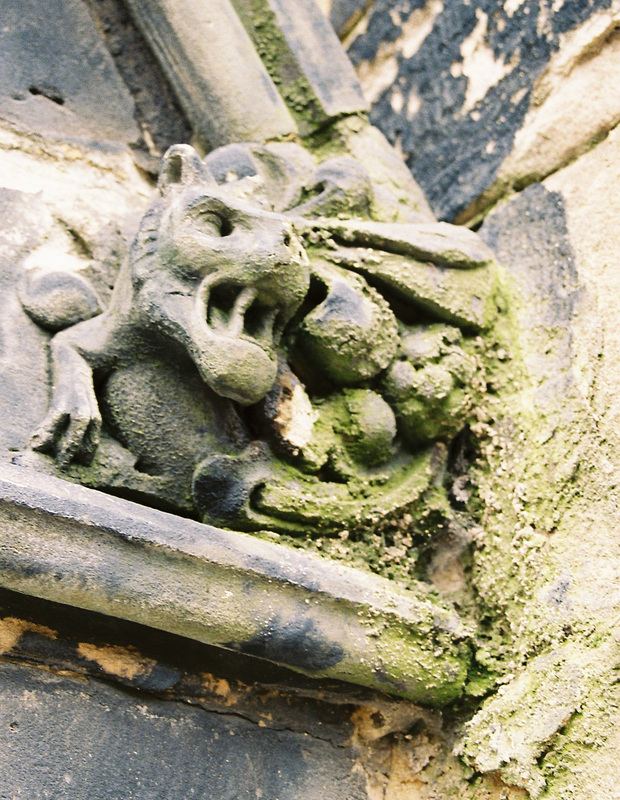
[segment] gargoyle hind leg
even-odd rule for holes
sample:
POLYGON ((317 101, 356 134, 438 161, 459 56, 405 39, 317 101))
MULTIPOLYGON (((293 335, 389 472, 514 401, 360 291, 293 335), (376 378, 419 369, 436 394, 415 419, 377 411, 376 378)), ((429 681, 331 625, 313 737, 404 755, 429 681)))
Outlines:
POLYGON ((217 454, 208 457, 198 464, 194 472, 192 483, 192 496, 195 504, 202 517, 203 522, 224 527, 233 527, 239 529, 254 530, 262 526, 256 524, 256 517, 251 508, 251 495, 256 488, 273 477, 272 457, 265 443, 253 442, 241 453, 236 455, 224 454, 217 454))
POLYGON ((61 468, 68 466, 72 461, 90 462, 98 446, 101 426, 101 417, 94 389, 93 378, 93 369, 106 367, 114 353, 112 322, 108 314, 103 314, 59 332, 51 341, 53 392, 48 413, 31 438, 31 447, 35 450, 52 454, 61 468))

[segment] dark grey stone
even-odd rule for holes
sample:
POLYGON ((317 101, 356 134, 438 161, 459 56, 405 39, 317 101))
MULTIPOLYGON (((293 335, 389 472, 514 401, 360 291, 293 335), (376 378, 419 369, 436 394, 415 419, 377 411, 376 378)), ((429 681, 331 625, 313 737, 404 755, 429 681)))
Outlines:
POLYGON ((330 12, 330 21, 336 32, 341 37, 346 36, 367 8, 372 5, 373 0, 332 0, 332 4, 330 12))
POLYGON ((137 141, 139 133, 134 117, 133 101, 101 39, 91 15, 81 0, 7 0, 2 6, 2 25, 0 29, 0 117, 28 131, 54 136, 64 140, 97 146, 116 146, 137 141))
POLYGON ((273 656, 285 652, 289 664, 311 672, 326 669, 339 663, 344 657, 344 650, 338 643, 326 640, 311 619, 281 623, 277 617, 270 624, 262 629, 259 634, 241 646, 240 652, 272 660, 273 656))
POLYGON ((30 800, 88 798, 92 800, 178 800, 192 798, 227 800, 298 800, 305 797, 314 800, 361 800, 367 796, 351 750, 305 734, 262 727, 236 715, 220 714, 142 694, 132 695, 94 680, 78 680, 36 669, 2 663, 0 673, 0 798, 26 797, 30 800))
POLYGON ((148 130, 155 150, 142 142, 133 150, 135 159, 140 166, 156 176, 159 164, 158 157, 174 144, 189 142, 192 135, 191 128, 180 107, 179 102, 153 54, 131 18, 128 9, 123 0, 84 0, 95 20, 119 73, 131 93, 135 106, 135 115, 140 127, 148 130))
POLYGON ((549 329, 555 326, 568 324, 574 317, 578 300, 581 294, 574 252, 568 232, 564 199, 560 193, 546 189, 543 184, 536 182, 488 217, 479 232, 481 237, 493 249, 499 260, 520 283, 531 282, 537 296, 545 299, 545 312, 542 318, 536 312, 532 312, 532 322, 536 316, 537 324, 549 329))
MULTIPOLYGON (((596 12, 609 7, 611 0, 575 0, 561 4, 557 10, 549 10, 548 34, 540 35, 537 28, 541 5, 539 0, 525 0, 511 16, 499 0, 488 0, 472 3, 467 0, 447 3, 435 20, 431 31, 413 57, 407 59, 398 53, 398 75, 373 105, 371 119, 393 143, 399 141, 413 175, 424 191, 434 212, 442 219, 452 220, 472 203, 493 180, 502 162, 511 150, 515 134, 521 125, 529 106, 530 94, 536 80, 560 45, 562 34, 575 28, 596 12), (450 71, 453 64, 462 61, 461 46, 475 28, 480 10, 488 15, 487 43, 496 59, 503 58, 506 64, 517 55, 518 65, 486 93, 471 111, 463 115, 468 79, 463 75, 455 77, 450 71), (392 87, 397 86, 404 96, 403 110, 395 111, 390 102, 392 87), (407 100, 413 93, 421 102, 420 108, 410 119, 407 114, 407 100)), ((352 43, 349 54, 354 64, 375 59, 381 46, 395 41, 402 34, 402 26, 395 22, 399 15, 405 22, 414 11, 425 7, 425 0, 379 0, 372 10, 367 30, 352 43)))

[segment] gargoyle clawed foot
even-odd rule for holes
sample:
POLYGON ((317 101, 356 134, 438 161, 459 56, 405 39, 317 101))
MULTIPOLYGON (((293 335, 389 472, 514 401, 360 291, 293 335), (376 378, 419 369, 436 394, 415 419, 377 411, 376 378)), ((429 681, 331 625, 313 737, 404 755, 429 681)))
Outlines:
POLYGON ((101 426, 101 417, 93 388, 78 382, 70 386, 60 386, 56 392, 49 411, 39 428, 34 433, 31 438, 31 448, 37 451, 55 454, 58 465, 64 469, 74 460, 89 464, 92 459, 98 445, 101 426))

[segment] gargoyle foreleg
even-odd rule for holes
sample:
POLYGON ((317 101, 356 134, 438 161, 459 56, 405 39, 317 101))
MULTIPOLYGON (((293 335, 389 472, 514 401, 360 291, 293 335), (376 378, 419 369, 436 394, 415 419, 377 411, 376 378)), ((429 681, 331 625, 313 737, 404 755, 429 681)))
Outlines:
POLYGON ((101 425, 101 417, 93 385, 93 368, 107 366, 113 353, 111 345, 112 334, 109 316, 105 314, 59 332, 51 341, 53 393, 48 413, 31 438, 31 447, 35 450, 54 454, 59 465, 64 468, 74 459, 89 463, 98 445, 101 425))

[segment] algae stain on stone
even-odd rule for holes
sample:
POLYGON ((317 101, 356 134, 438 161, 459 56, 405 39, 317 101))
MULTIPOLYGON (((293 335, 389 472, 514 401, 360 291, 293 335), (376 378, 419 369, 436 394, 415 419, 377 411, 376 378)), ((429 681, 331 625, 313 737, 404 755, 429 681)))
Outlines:
POLYGON ((248 33, 253 41, 267 71, 299 126, 301 136, 307 136, 324 122, 324 113, 316 96, 307 80, 300 70, 290 50, 285 37, 279 25, 275 14, 264 0, 238 0, 235 4, 248 33))

